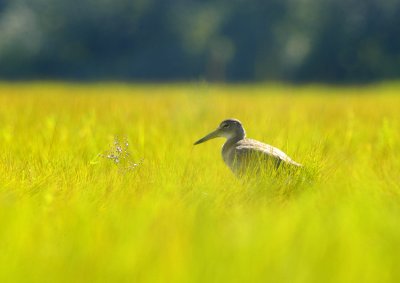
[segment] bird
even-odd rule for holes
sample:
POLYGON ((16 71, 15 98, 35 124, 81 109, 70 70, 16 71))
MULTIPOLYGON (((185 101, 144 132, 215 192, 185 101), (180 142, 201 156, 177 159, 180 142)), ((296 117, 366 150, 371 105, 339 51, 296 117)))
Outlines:
POLYGON ((196 145, 203 143, 211 139, 220 137, 227 138, 222 148, 222 157, 225 163, 235 175, 242 175, 250 172, 252 173, 271 168, 287 167, 296 168, 302 167, 302 165, 291 158, 285 153, 279 149, 271 145, 252 139, 247 138, 245 129, 240 121, 232 118, 222 121, 216 129, 194 143, 196 145))

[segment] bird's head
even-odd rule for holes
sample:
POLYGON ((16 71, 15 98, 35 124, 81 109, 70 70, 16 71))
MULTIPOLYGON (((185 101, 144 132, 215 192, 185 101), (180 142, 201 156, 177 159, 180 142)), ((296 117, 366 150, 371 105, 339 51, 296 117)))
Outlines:
POLYGON ((236 119, 228 119, 221 122, 217 129, 202 138, 194 143, 194 145, 196 145, 204 142, 211 139, 219 137, 224 137, 229 140, 230 139, 235 139, 240 140, 244 138, 245 136, 245 131, 240 121, 236 119))

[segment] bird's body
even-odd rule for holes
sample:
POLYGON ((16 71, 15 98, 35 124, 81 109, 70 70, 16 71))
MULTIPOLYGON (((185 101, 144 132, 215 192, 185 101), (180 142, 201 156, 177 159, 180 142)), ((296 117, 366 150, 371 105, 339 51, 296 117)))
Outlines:
POLYGON ((246 134, 241 122, 235 119, 227 119, 229 120, 224 120, 216 130, 198 141, 195 144, 201 143, 213 138, 220 137, 225 137, 227 139, 222 148, 222 156, 224 161, 235 174, 240 174, 251 171, 252 172, 256 172, 270 167, 271 166, 277 168, 281 166, 298 167, 302 166, 293 160, 282 151, 275 147, 255 140, 246 138, 246 134))
POLYGON ((282 151, 275 147, 252 139, 245 138, 233 143, 229 142, 229 140, 225 143, 222 149, 222 156, 224 161, 234 173, 242 173, 249 170, 258 171, 264 168, 265 170, 269 166, 275 167, 277 168, 282 165, 291 165, 297 167, 301 166, 300 164, 294 161, 282 151))

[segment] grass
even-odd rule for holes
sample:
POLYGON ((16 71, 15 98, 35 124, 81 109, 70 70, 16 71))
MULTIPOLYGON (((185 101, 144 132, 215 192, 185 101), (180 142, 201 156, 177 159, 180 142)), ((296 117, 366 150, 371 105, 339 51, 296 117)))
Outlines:
POLYGON ((400 99, 398 82, 360 87, 330 87, 317 85, 294 87, 279 85, 214 85, 198 84, 176 85, 71 84, 57 83, 1 83, 0 90, 0 282, 400 282, 398 262, 400 254, 400 132, 400 99), (285 185, 284 178, 263 177, 258 181, 237 180, 223 163, 220 154, 221 140, 215 140, 193 147, 193 142, 217 126, 226 117, 235 117, 243 122, 249 136, 279 147, 307 168, 302 180, 285 185), (119 162, 107 157, 116 147, 113 140, 117 137, 127 155, 119 162))

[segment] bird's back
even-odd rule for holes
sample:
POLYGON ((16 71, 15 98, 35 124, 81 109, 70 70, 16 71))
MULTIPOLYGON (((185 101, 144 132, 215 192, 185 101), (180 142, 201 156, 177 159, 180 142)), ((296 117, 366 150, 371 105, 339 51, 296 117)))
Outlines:
POLYGON ((292 160, 289 156, 279 149, 270 145, 251 139, 245 138, 233 143, 226 143, 223 148, 222 153, 225 163, 230 167, 233 172, 237 173, 245 171, 256 171, 270 167, 277 168, 282 165, 287 165, 295 167, 301 166, 300 164, 292 160))

